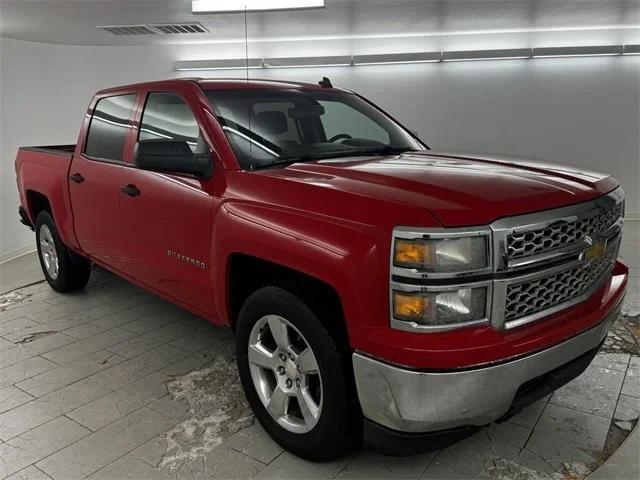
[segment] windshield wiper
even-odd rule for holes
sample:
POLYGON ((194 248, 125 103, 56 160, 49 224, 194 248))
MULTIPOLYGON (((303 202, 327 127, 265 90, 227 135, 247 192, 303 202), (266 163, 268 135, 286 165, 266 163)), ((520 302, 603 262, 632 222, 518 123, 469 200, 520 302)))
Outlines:
POLYGON ((322 154, 311 154, 295 156, 285 156, 271 162, 254 166, 253 169, 256 170, 280 165, 285 166, 300 162, 306 162, 325 159, 349 157, 354 156, 384 155, 399 154, 408 151, 408 149, 403 147, 394 147, 387 145, 383 147, 360 149, 355 149, 346 151, 334 152, 322 154))
POLYGON ((360 156, 367 155, 385 155, 400 154, 410 150, 405 147, 394 147, 390 145, 385 145, 384 147, 372 148, 357 149, 351 152, 351 155, 356 155, 360 156))
POLYGON ((345 156, 350 156, 351 152, 332 152, 334 153, 320 154, 310 154, 294 156, 285 156, 271 162, 254 166, 254 170, 265 168, 278 165, 283 165, 285 166, 301 162, 307 162, 324 159, 335 158, 339 158, 345 156))
POLYGON ((311 158, 303 157, 296 157, 294 158, 284 157, 282 158, 271 162, 254 165, 252 166, 252 170, 258 170, 274 166, 287 166, 295 163, 307 161, 311 161, 311 158))

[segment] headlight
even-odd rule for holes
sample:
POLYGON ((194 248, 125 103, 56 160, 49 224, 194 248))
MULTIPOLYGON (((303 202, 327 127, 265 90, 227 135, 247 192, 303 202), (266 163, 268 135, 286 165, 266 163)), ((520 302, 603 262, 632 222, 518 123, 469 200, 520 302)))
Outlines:
POLYGON ((475 271, 485 269, 489 267, 488 246, 488 235, 470 236, 454 238, 424 238, 410 239, 396 238, 394 245, 393 265, 397 267, 421 270, 427 272, 453 273, 475 271))
POLYGON ((452 290, 428 292, 409 292, 393 290, 392 305, 394 319, 403 322, 415 323, 419 326, 436 326, 453 325, 483 320, 486 316, 486 311, 488 291, 488 287, 463 287, 452 290))

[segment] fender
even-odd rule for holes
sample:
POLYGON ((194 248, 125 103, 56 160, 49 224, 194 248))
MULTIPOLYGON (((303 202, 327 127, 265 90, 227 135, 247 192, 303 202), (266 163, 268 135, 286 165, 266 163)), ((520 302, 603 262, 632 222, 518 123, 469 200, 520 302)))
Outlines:
POLYGON ((229 324, 228 285, 230 256, 235 253, 246 254, 299 271, 331 285, 340 297, 351 338, 352 329, 360 323, 360 319, 367 318, 371 310, 363 305, 384 305, 377 314, 384 317, 388 314, 386 285, 388 285, 388 259, 390 240, 379 227, 341 220, 340 222, 307 212, 303 214, 296 210, 243 201, 227 201, 221 207, 214 223, 214 240, 216 244, 213 279, 216 295, 217 317, 229 324))

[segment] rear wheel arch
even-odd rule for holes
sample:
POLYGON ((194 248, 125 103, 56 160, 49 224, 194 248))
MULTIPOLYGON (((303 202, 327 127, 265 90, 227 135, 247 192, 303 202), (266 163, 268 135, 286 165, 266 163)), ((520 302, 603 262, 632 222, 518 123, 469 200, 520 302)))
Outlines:
POLYGON ((53 210, 49 198, 45 195, 37 191, 33 190, 27 190, 26 195, 28 206, 27 204, 28 211, 31 217, 32 222, 34 225, 40 212, 45 211, 49 213, 53 218, 53 210))
POLYGON ((39 215, 43 212, 48 213, 56 227, 60 240, 68 251, 68 254, 74 264, 82 264, 87 260, 85 256, 69 247, 69 239, 64 237, 64 232, 61 227, 60 221, 56 214, 48 196, 36 190, 27 189, 25 195, 27 202, 27 210, 35 230, 39 215))
POLYGON ((87 259, 80 257, 67 248, 60 237, 56 223, 51 213, 45 210, 40 210, 35 222, 36 244, 41 267, 46 280, 53 289, 59 292, 68 292, 81 289, 87 284, 91 273, 91 262, 87 259))

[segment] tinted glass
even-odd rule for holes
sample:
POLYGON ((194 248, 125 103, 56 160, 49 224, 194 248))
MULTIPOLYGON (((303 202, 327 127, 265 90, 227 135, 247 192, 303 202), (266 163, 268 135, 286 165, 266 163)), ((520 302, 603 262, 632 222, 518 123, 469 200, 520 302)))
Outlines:
POLYGON ((340 157, 378 152, 417 150, 426 148, 389 117, 356 95, 333 91, 311 90, 273 90, 266 89, 249 91, 243 90, 208 90, 206 94, 243 169, 250 169, 294 161, 310 161, 322 158, 340 157))
POLYGON ((165 139, 187 141, 193 153, 205 153, 205 145, 201 137, 199 127, 193 113, 187 104, 177 94, 166 92, 154 92, 149 94, 143 114, 139 136, 139 141, 165 139))
POLYGON ((327 100, 318 102, 324 107, 324 113, 321 118, 325 133, 328 139, 342 136, 346 139, 349 137, 367 139, 385 144, 389 144, 390 140, 390 134, 386 130, 364 114, 344 103, 339 101, 327 100))
POLYGON ((121 161, 128 128, 128 123, 135 100, 135 94, 101 98, 94 109, 89 129, 84 153, 93 158, 110 160, 121 161))

